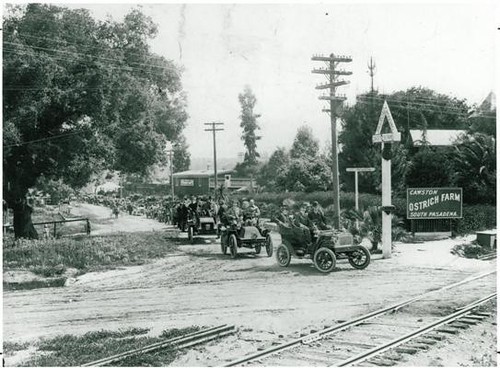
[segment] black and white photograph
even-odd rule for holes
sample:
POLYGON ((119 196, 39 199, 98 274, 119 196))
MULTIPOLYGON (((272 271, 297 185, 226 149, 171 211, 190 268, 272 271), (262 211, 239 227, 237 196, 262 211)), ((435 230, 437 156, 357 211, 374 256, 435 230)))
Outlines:
POLYGON ((410 367, 497 367, 497 247, 496 96, 499 79, 500 4, 490 0, 422 1, 233 2, 43 1, 12 1, 2 4, 2 236, 2 364, 7 367, 275 367, 379 366, 410 367))

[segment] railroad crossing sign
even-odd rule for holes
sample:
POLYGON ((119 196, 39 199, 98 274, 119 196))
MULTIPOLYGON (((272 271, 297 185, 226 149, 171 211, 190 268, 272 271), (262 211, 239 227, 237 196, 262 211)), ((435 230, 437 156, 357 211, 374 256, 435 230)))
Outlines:
POLYGON ((392 143, 401 141, 401 134, 398 132, 386 101, 384 101, 383 107, 380 116, 376 131, 372 138, 373 143, 380 143, 382 151, 382 162, 381 166, 382 176, 382 244, 383 258, 391 258, 392 242, 392 225, 391 220, 394 207, 391 202, 391 194, 392 190, 391 179, 391 171, 392 143), (382 131, 385 120, 387 119, 391 133, 382 134, 382 131))
POLYGON ((375 133, 372 137, 373 143, 392 142, 397 142, 401 141, 401 135, 398 131, 395 124, 390 110, 386 101, 384 102, 382 110, 375 133), (382 134, 382 130, 385 120, 388 122, 391 133, 382 134))

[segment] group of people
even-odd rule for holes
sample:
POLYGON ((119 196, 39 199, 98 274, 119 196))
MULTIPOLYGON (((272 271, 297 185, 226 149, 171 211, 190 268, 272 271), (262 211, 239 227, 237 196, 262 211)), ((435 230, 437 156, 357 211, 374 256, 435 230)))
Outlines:
POLYGON ((232 200, 232 207, 227 207, 223 201, 221 201, 221 205, 219 209, 218 216, 222 225, 228 225, 231 220, 235 220, 248 226, 253 225, 258 225, 258 221, 260 217, 260 209, 255 203, 253 199, 248 200, 243 199, 240 208, 240 204, 238 200, 232 200))
POLYGON ((125 198, 120 198, 116 196, 94 195, 86 195, 81 198, 84 202, 108 207, 111 211, 111 217, 118 218, 123 213, 130 215, 140 216, 144 215, 148 218, 154 219, 164 223, 170 224, 172 220, 172 212, 173 202, 169 196, 159 197, 161 196, 150 196, 134 194, 125 198))
POLYGON ((173 223, 180 229, 185 231, 188 219, 191 217, 199 221, 199 217, 213 217, 215 223, 227 226, 232 219, 246 225, 257 225, 260 214, 260 210, 255 204, 253 199, 248 200, 243 199, 241 203, 237 200, 231 200, 229 206, 224 199, 219 199, 218 203, 210 196, 206 197, 192 197, 190 201, 187 197, 182 201, 178 201, 175 206, 173 223))
POLYGON ((326 223, 326 219, 322 208, 316 200, 312 204, 306 203, 301 204, 298 211, 296 212, 291 211, 288 206, 284 205, 281 207, 281 211, 275 220, 280 224, 290 227, 301 228, 308 231, 313 240, 317 235, 318 230, 326 230, 330 228, 326 223))
POLYGON ((187 223, 190 218, 194 219, 198 222, 200 217, 213 217, 215 222, 217 217, 218 207, 214 199, 210 196, 207 197, 192 197, 190 201, 186 196, 183 200, 177 201, 173 207, 173 225, 177 225, 182 231, 186 230, 187 223))

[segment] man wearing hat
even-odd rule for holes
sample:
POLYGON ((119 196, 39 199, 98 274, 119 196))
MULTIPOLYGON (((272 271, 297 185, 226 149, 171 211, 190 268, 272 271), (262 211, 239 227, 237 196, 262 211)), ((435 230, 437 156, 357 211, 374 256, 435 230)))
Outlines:
POLYGON ((314 201, 311 209, 308 214, 308 217, 312 223, 318 227, 319 229, 324 230, 329 229, 326 225, 326 218, 325 218, 323 210, 317 201, 314 201))

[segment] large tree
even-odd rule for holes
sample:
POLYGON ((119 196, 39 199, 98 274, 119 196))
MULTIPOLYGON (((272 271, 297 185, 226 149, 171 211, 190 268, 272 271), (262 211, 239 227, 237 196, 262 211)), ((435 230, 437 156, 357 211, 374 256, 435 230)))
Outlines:
POLYGON ((247 166, 251 166, 257 164, 258 158, 260 156, 256 149, 257 147, 257 142, 261 137, 257 135, 256 131, 260 128, 257 121, 260 115, 255 113, 254 110, 257 100, 250 87, 246 86, 243 93, 238 96, 241 107, 241 113, 240 117, 241 121, 240 125, 243 131, 241 137, 244 142, 246 149, 243 163, 247 166))
POLYGON ((307 157, 316 157, 319 152, 319 143, 317 139, 313 135, 312 130, 309 126, 305 125, 298 128, 296 136, 293 143, 290 151, 290 155, 292 159, 307 157))
POLYGON ((173 148, 173 166, 174 172, 179 172, 184 171, 189 169, 191 161, 190 154, 188 151, 188 145, 184 136, 182 134, 177 140, 173 148))
POLYGON ((151 52, 148 42, 158 33, 156 26, 138 10, 131 11, 122 22, 94 20, 86 10, 71 10, 61 7, 42 4, 30 4, 26 6, 10 7, 4 19, 3 55, 3 114, 4 118, 3 139, 4 198, 14 211, 14 228, 16 237, 36 237, 30 215, 31 209, 26 200, 28 189, 33 187, 41 176, 56 180, 61 179, 74 187, 83 186, 94 173, 106 168, 128 173, 142 173, 161 158, 167 140, 174 141, 181 135, 187 117, 179 70, 173 63, 151 52))
POLYGON ((257 179, 257 183, 261 186, 265 188, 265 190, 272 191, 279 189, 277 182, 277 178, 283 176, 283 173, 287 170, 289 163, 290 159, 289 154, 285 148, 279 146, 272 154, 267 162, 263 165, 258 174, 257 179))
POLYGON ((274 181, 274 185, 278 188, 284 190, 312 192, 313 191, 323 191, 331 188, 332 182, 331 170, 328 164, 326 156, 319 152, 319 141, 314 137, 310 128, 306 126, 303 126, 298 129, 291 149, 289 154, 285 156, 285 152, 276 151, 273 160, 273 165, 276 166, 280 163, 284 164, 281 169, 276 167, 274 181))

